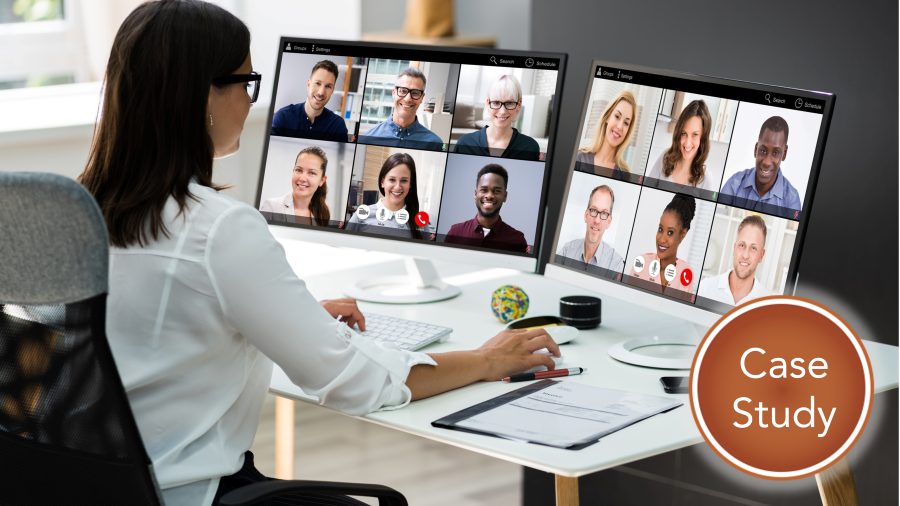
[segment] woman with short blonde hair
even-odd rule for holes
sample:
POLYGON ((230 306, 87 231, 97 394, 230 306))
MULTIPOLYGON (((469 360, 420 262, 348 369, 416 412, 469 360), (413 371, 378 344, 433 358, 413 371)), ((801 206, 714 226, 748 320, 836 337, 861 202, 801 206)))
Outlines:
POLYGON ((635 97, 630 91, 623 91, 618 94, 610 101, 596 126, 590 144, 580 149, 576 158, 577 162, 594 166, 592 172, 603 175, 626 179, 625 173, 631 174, 631 169, 624 159, 624 152, 628 145, 632 134, 637 108, 635 97))
POLYGON ((483 119, 490 124, 476 132, 464 135, 457 142, 454 152, 486 156, 494 156, 539 161, 540 147, 534 139, 521 133, 512 126, 518 119, 522 105, 522 90, 518 79, 512 75, 499 75, 491 81, 483 112, 483 119))

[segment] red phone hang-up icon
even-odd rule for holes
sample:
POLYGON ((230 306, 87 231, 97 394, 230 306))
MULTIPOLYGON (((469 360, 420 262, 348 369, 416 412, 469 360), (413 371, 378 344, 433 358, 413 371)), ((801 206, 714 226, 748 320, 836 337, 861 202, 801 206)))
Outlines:
POLYGON ((429 221, 429 217, 427 213, 425 212, 420 212, 416 214, 415 219, 416 225, 422 227, 427 225, 429 221))
POLYGON ((799 211, 795 211, 794 219, 797 219, 799 214, 799 211))
POLYGON ((527 246, 526 250, 527 251, 525 252, 530 254, 531 252, 532 247, 531 246, 527 246))
POLYGON ((344 222, 342 221, 340 222, 339 223, 339 229, 342 229, 343 228, 343 224, 344 222))
POLYGON ((691 270, 689 269, 684 269, 681 274, 681 280, 680 280, 683 286, 688 286, 690 285, 693 278, 693 274, 691 270))

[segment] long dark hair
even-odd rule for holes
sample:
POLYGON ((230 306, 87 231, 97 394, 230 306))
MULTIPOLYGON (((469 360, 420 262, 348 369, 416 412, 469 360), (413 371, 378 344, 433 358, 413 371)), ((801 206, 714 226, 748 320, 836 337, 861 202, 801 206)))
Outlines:
POLYGON ((383 182, 388 172, 395 167, 399 165, 406 165, 410 171, 410 188, 405 199, 406 210, 409 212, 409 219, 408 223, 412 238, 417 239, 422 238, 419 228, 415 221, 415 217, 419 211, 419 201, 417 189, 417 182, 415 162, 413 158, 407 153, 395 153, 386 159, 382 166, 378 179, 380 193, 385 197, 385 191, 383 186, 383 182))
MULTIPOLYGON (((313 195, 309 205, 309 210, 317 225, 322 226, 328 226, 330 218, 330 211, 325 201, 328 191, 327 181, 317 188, 313 195)), ((321 160, 321 168, 322 176, 325 177, 328 162, 326 154, 322 148, 315 146, 310 146, 300 151, 295 160, 295 165, 300 155, 307 154, 315 156, 321 160)))
POLYGON ((207 104, 212 79, 232 73, 241 66, 249 54, 250 34, 244 23, 227 11, 213 4, 197 0, 160 0, 143 3, 128 15, 115 36, 105 76, 105 96, 86 167, 78 180, 96 197, 105 218, 112 246, 126 247, 135 243, 142 246, 169 232, 162 220, 162 211, 169 197, 174 197, 180 213, 185 210, 187 199, 198 200, 187 188, 194 177, 199 184, 217 190, 224 189, 212 183, 214 145, 207 131, 207 104))
POLYGON ((700 117, 702 125, 701 139, 691 163, 691 175, 688 183, 695 187, 705 179, 705 163, 710 151, 711 116, 707 106, 703 100, 694 100, 683 109, 676 123, 671 147, 665 152, 663 163, 663 173, 665 177, 671 176, 675 166, 683 158, 681 148, 680 136, 684 130, 685 123, 692 117, 700 117))

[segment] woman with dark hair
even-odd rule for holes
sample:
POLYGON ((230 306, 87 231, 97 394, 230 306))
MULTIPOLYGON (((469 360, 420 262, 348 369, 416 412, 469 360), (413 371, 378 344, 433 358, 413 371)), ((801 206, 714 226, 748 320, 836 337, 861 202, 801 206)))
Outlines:
POLYGON ((371 207, 367 218, 360 218, 358 213, 353 214, 347 226, 347 230, 352 230, 420 239, 422 235, 415 218, 419 211, 419 203, 415 161, 408 153, 393 153, 383 164, 378 177, 380 193, 383 197, 371 207))
POLYGON ((696 210, 696 203, 693 197, 681 194, 676 194, 665 208, 660 219, 656 235, 656 251, 639 256, 640 262, 635 262, 629 275, 631 278, 643 280, 655 284, 659 284, 663 293, 669 290, 676 290, 690 293, 694 293, 694 281, 692 273, 685 276, 684 271, 693 269, 686 261, 677 258, 678 248, 687 235, 696 210), (674 275, 670 272, 666 274, 670 267, 674 268, 674 275))
POLYGON ((326 153, 321 147, 311 146, 300 151, 295 160, 295 164, 292 173, 292 192, 283 197, 277 197, 265 200, 260 207, 260 212, 267 212, 288 214, 301 219, 294 222, 303 223, 305 218, 314 225, 323 226, 328 226, 330 218, 330 211, 325 201, 328 192, 326 171, 328 161, 326 153))
MULTIPOLYGON (((255 470, 250 452, 275 361, 292 381, 333 409, 356 415, 382 409, 397 409, 412 401, 482 380, 496 380, 541 364, 553 368, 552 358, 531 353, 546 347, 558 355, 558 348, 544 331, 505 331, 475 350, 428 355, 385 347, 359 335, 352 326, 365 330, 365 320, 352 298, 317 302, 294 273, 258 210, 221 194, 212 180, 213 159, 236 153, 244 122, 257 93, 260 76, 252 72, 249 30, 240 20, 215 4, 194 0, 159 0, 142 4, 129 15, 116 34, 106 72, 102 110, 86 168, 79 179, 95 197, 107 223, 111 243, 106 333, 166 506, 206 506, 218 504, 219 496, 244 484, 267 480, 255 470)), ((297 494, 274 504, 309 504, 297 494)), ((346 498, 332 504, 362 504, 346 498)))
POLYGON ((718 190, 711 179, 707 177, 705 164, 710 152, 711 117, 706 103, 702 100, 694 100, 683 109, 675 125, 671 145, 651 167, 644 182, 645 186, 658 187, 658 181, 664 181, 685 187, 701 189, 713 192, 718 190))

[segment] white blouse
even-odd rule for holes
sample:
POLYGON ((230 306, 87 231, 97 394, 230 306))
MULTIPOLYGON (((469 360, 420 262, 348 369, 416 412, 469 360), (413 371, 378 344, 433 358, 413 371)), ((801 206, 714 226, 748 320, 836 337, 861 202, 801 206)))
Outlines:
POLYGON ((275 361, 306 394, 318 397, 322 405, 353 415, 406 406, 412 395, 404 383, 413 364, 437 364, 426 355, 380 345, 361 336, 330 316, 292 271, 281 245, 272 236, 263 217, 254 208, 192 182, 189 191, 199 198, 180 217, 174 199, 169 200, 162 215, 170 233, 144 247, 111 248, 107 324, 108 339, 143 440, 167 506, 206 506, 211 504, 221 476, 233 475, 243 466, 243 454, 252 444, 275 361))

